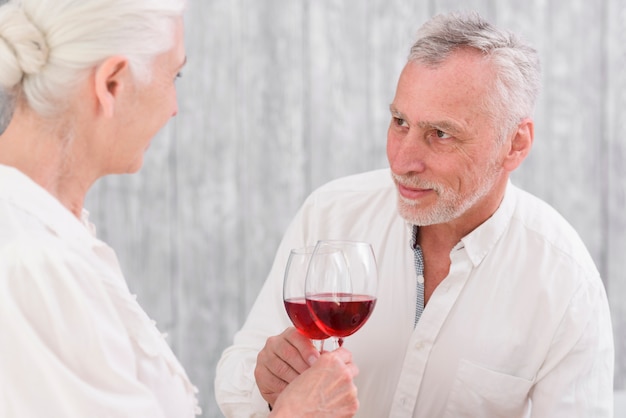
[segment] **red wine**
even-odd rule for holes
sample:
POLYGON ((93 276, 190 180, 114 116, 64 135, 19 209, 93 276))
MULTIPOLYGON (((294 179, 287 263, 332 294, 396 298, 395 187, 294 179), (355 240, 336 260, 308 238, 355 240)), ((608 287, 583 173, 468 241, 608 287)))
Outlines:
POLYGON ((284 301, 285 308, 291 320, 296 328, 307 337, 311 339, 317 339, 319 340, 328 338, 329 336, 317 326, 307 306, 304 297, 300 298, 291 298, 284 301))
POLYGON ((352 334, 358 330, 366 321, 369 317, 376 303, 376 298, 368 295, 346 294, 332 294, 326 293, 308 296, 306 302, 315 317, 316 322, 319 327, 328 334, 337 337, 344 337, 352 334))

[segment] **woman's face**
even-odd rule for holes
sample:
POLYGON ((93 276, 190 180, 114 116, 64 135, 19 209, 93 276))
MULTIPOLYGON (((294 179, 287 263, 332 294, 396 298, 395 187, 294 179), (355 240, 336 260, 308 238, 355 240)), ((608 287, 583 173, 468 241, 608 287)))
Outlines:
POLYGON ((134 83, 132 97, 120 111, 122 120, 118 128, 118 135, 114 138, 108 138, 115 150, 111 162, 115 164, 111 171, 118 173, 132 173, 138 171, 143 163, 143 156, 152 139, 157 133, 171 118, 177 114, 178 108, 175 83, 186 60, 183 36, 183 26, 182 19, 177 19, 175 23, 173 47, 155 58, 153 65, 153 74, 148 84, 134 83))

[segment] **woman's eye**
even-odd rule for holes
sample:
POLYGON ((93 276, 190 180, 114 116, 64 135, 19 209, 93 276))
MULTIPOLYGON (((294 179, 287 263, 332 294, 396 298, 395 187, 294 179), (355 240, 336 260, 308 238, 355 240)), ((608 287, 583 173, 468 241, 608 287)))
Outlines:
POLYGON ((178 72, 175 77, 175 78, 174 82, 175 81, 179 79, 182 78, 182 72, 178 72))

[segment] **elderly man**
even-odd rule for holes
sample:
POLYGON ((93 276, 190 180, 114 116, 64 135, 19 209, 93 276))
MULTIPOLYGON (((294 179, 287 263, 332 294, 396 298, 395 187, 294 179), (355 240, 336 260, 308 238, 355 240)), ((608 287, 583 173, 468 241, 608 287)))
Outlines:
POLYGON ((379 263, 380 280, 377 307, 363 328, 345 340, 344 347, 351 351, 361 373, 355 379, 360 401, 359 417, 611 417, 612 411, 613 345, 609 308, 601 278, 583 242, 569 224, 550 206, 513 185, 509 177, 528 155, 534 139, 533 110, 539 88, 540 73, 537 52, 510 33, 493 26, 475 14, 437 15, 421 28, 400 77, 390 111, 387 151, 390 168, 336 180, 315 191, 306 201, 285 234, 269 276, 243 328, 236 334, 233 346, 225 350, 217 369, 216 397, 227 417, 262 416, 289 382, 306 369, 315 347, 290 326, 281 301, 281 276, 289 249, 315 243, 318 239, 345 239, 371 242, 379 263))

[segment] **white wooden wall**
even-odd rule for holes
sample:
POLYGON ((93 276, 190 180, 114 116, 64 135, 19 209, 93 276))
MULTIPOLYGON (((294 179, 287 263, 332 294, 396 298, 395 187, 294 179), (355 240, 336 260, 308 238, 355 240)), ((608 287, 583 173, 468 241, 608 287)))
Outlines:
POLYGON ((626 52, 626 0, 380 0, 358 1, 324 0, 191 0, 186 19, 188 64, 178 85, 180 113, 153 141, 143 169, 138 175, 104 178, 89 195, 87 205, 103 239, 116 248, 130 285, 147 311, 171 337, 171 343, 199 389, 206 417, 220 417, 213 395, 214 368, 221 353, 243 321, 267 273, 283 231, 306 195, 324 182, 343 175, 386 166, 385 147, 388 110, 400 72, 417 28, 432 14, 461 7, 476 9, 493 22, 519 32, 540 50, 544 69, 544 88, 536 113, 536 142, 531 156, 514 176, 514 181, 554 205, 579 231, 595 258, 606 284, 612 309, 617 351, 615 389, 626 390, 626 52))

